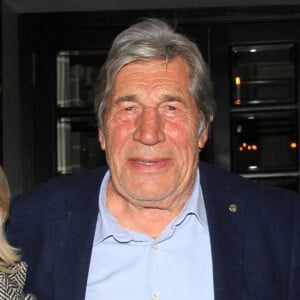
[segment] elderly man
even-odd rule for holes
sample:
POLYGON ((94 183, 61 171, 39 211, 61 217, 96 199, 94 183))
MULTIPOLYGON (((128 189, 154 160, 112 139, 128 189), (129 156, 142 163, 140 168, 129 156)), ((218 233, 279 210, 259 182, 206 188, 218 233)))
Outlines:
POLYGON ((11 221, 8 230, 11 239, 15 245, 23 250, 23 255, 29 266, 27 288, 41 300, 95 299, 114 300, 128 299, 191 300, 300 299, 300 241, 299 198, 295 193, 260 186, 227 172, 199 162, 199 152, 205 145, 208 135, 209 126, 214 117, 214 106, 211 81, 204 61, 196 45, 184 36, 176 33, 163 21, 148 19, 129 28, 116 37, 99 77, 96 101, 96 109, 98 117, 100 146, 106 151, 108 169, 103 168, 64 178, 57 178, 26 195, 19 196, 14 202, 11 221))

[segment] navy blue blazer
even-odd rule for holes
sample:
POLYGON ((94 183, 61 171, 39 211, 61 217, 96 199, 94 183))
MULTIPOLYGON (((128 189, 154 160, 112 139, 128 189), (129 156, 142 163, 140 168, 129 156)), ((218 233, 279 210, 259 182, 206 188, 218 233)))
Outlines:
MULTIPOLYGON (((213 265, 215 300, 300 300, 300 204, 298 195, 292 192, 270 187, 264 187, 227 172, 200 162, 201 181, 207 212, 211 241, 213 265)), ((84 299, 92 245, 98 210, 98 193, 105 170, 101 168, 81 174, 57 178, 37 188, 33 192, 16 197, 12 202, 11 217, 7 230, 10 242, 22 249, 23 257, 29 264, 26 291, 36 294, 39 300, 80 300, 84 299)), ((120 299, 127 299, 126 295, 120 295, 120 299)))

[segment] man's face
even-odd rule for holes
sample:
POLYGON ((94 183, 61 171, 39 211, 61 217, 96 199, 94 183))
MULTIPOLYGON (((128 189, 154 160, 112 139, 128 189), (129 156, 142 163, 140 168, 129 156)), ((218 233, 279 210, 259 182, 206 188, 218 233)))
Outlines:
POLYGON ((129 202, 145 206, 167 208, 175 207, 187 200, 192 191, 198 162, 198 147, 203 148, 207 139, 207 127, 200 136, 198 132, 200 117, 195 101, 189 90, 189 70, 185 61, 179 57, 166 64, 165 60, 155 60, 147 62, 133 62, 123 67, 116 76, 115 83, 108 102, 104 120, 105 131, 99 130, 99 139, 101 146, 106 152, 107 160, 110 170, 114 192, 129 202))

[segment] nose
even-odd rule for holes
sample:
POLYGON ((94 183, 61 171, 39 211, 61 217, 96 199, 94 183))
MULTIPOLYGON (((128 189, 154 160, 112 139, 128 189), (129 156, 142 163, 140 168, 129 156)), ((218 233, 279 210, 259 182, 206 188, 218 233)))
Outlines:
POLYGON ((133 135, 133 139, 142 143, 146 145, 154 145, 161 142, 165 141, 165 135, 163 126, 163 122, 159 113, 155 108, 145 108, 139 117, 136 121, 134 134, 133 135))

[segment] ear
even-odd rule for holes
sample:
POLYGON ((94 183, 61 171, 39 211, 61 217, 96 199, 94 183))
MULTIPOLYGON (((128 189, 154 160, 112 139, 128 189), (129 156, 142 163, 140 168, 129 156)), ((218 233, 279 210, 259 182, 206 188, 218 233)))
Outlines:
POLYGON ((98 130, 98 139, 100 146, 102 150, 105 150, 106 147, 105 142, 105 138, 103 130, 100 128, 98 130))
POLYGON ((209 128, 208 130, 209 125, 207 124, 206 124, 201 134, 200 135, 198 142, 198 145, 199 149, 203 149, 205 146, 206 142, 208 138, 208 132, 209 128))

